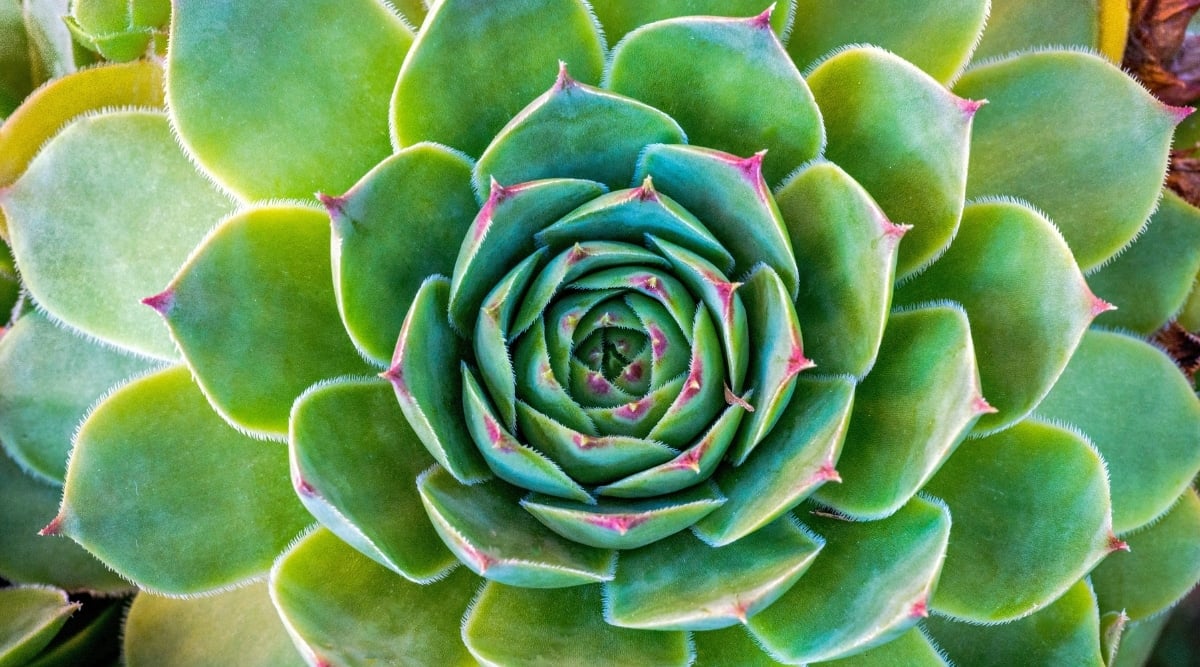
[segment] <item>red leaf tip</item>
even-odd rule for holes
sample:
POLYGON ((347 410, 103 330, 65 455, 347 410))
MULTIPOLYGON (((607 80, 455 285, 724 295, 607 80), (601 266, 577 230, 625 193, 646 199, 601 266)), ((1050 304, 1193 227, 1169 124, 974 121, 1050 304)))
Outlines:
POLYGON ((914 227, 910 224, 899 224, 891 222, 890 220, 884 219, 882 222, 883 231, 885 236, 892 239, 898 240, 904 236, 909 231, 914 227))
POLYGON ((773 3, 758 15, 750 19, 750 26, 761 29, 770 29, 771 27, 770 21, 777 5, 773 3))
POLYGON ((1090 311, 1091 317, 1096 317, 1106 312, 1117 310, 1117 306, 1102 299, 1093 294, 1089 295, 1090 311))
POLYGON ((993 406, 981 395, 974 399, 973 406, 977 414, 993 414, 999 412, 999 410, 993 406))
POLYGON ((727 404, 731 406, 736 405, 740 406, 748 412, 754 412, 754 407, 744 398, 737 396, 728 385, 725 385, 724 390, 724 398, 727 404))
POLYGON ((1127 542, 1119 538, 1114 534, 1110 533, 1107 540, 1107 547, 1110 552, 1120 551, 1124 551, 1128 552, 1131 551, 1130 547, 1127 542))
POLYGON ((821 481, 841 483, 843 481, 835 467, 832 461, 825 461, 818 471, 816 477, 821 481))
POLYGON ((563 91, 577 86, 577 82, 569 75, 566 61, 560 60, 558 62, 559 68, 557 77, 553 89, 555 91, 563 91))
POLYGON ((168 315, 174 304, 174 299, 175 295, 173 289, 169 288, 161 293, 141 299, 141 303, 151 308, 164 317, 168 315))
POLYGON ((402 366, 400 363, 396 363, 378 375, 380 377, 390 382, 398 393, 408 395, 407 387, 402 366))
POLYGON ((816 367, 816 363, 804 355, 802 347, 798 344, 793 343, 791 354, 787 363, 786 373, 789 377, 795 375, 805 370, 816 367))
POLYGON ((61 514, 57 516, 48 524, 45 527, 38 531, 38 536, 56 536, 61 535, 63 518, 61 514))
POLYGON ((643 202, 654 202, 659 201, 659 196, 653 185, 652 177, 647 175, 640 186, 632 191, 630 195, 630 199, 636 199, 643 202))
POLYGON ((912 604, 910 611, 910 616, 913 618, 927 618, 930 614, 927 600, 921 599, 912 604))
POLYGON ((1181 106, 1163 105, 1176 124, 1180 123, 1191 115, 1196 110, 1195 107, 1185 106, 1181 106))
POLYGON ((345 215, 345 209, 348 198, 345 196, 335 196, 320 192, 315 195, 325 208, 331 218, 342 217, 345 215))
POLYGON ((979 109, 988 103, 987 99, 975 100, 957 97, 956 102, 957 105, 967 118, 972 118, 979 109))

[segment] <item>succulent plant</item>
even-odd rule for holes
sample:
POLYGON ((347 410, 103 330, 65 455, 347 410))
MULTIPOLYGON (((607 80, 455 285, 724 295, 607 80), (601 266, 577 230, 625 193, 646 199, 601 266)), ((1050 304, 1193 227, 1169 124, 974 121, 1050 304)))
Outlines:
MULTIPOLYGON (((0 346, 1 501, 0 577, 104 594, 140 588, 124 627, 127 664, 807 664, 1121 664, 1141 662, 1157 631, 1156 619, 1200 579, 1200 401, 1169 358, 1143 338, 1176 314, 1200 268, 1200 212, 1161 189, 1173 130, 1190 110, 1162 105, 1116 66, 1123 16, 1106 2, 1059 41, 1102 47, 1045 49, 1033 30, 1058 3, 914 2, 901 13, 887 3, 558 0, 412 2, 175 0, 162 69, 151 48, 161 17, 112 16, 157 4, 78 4, 72 31, 106 58, 149 57, 77 71, 39 88, 0 128, 3 228, 27 295, 0 346)), ((0 601, 56 623, 70 608, 54 591, 12 587, 0 601)), ((0 627, 0 657, 36 653, 58 626, 30 638, 0 627)))

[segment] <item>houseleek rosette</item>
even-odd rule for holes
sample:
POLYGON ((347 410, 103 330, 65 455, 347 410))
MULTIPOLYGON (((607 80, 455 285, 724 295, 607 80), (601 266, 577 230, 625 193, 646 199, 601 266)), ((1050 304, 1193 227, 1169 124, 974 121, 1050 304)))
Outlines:
MULTIPOLYGON (((73 397, 34 438, 11 429, 0 436, 22 466, 65 488, 59 513, 42 532, 65 534, 142 589, 126 623, 126 660, 136 665, 186 659, 172 647, 200 633, 233 637, 204 658, 271 665, 295 659, 288 636, 310 664, 427 663, 774 664, 858 658, 911 665, 957 660, 1108 662, 1123 635, 1171 604, 1200 577, 1200 501, 1188 486, 1200 467, 1200 406, 1165 355, 1132 335, 1088 327, 1112 308, 1087 283, 1124 284, 1126 257, 1163 229, 1195 236, 1200 216, 1170 198, 1156 211, 1171 132, 1185 111, 1161 105, 1099 54, 1037 50, 965 66, 984 26, 986 1, 922 6, 906 16, 812 3, 708 3, 740 17, 680 16, 659 3, 441 0, 415 31, 376 0, 295 2, 178 1, 171 19, 164 107, 84 112, 114 104, 95 92, 64 105, 65 90, 131 90, 148 62, 86 70, 44 89, 14 115, 28 153, 0 200, 23 283, 42 311, 24 315, 4 340, 2 395, 44 408, 50 389, 73 397), (64 358, 92 360, 96 381, 81 389, 64 358), (85 411, 65 473, 65 437, 85 411), (939 39, 927 40, 928 16, 937 15, 939 39), (51 107, 66 127, 45 128, 51 107)), ((1153 285, 1164 322, 1184 297, 1198 258, 1184 253, 1153 285)))

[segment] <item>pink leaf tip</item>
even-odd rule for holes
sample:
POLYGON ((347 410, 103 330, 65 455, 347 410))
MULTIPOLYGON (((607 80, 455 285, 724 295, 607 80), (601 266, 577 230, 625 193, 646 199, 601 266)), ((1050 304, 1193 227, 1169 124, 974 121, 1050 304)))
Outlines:
POLYGON ((892 239, 898 240, 904 236, 909 231, 914 227, 910 224, 899 224, 891 222, 890 220, 884 219, 882 222, 883 231, 885 236, 892 239))
POLYGON ((957 98, 955 102, 967 118, 972 118, 980 108, 987 104, 989 100, 983 99, 979 100, 975 100, 963 98, 957 98))
POLYGON ((1185 106, 1180 106, 1164 105, 1165 108, 1170 115, 1174 120, 1175 124, 1179 124, 1191 115, 1195 111, 1195 107, 1185 106))
POLYGON ((144 298, 140 302, 148 306, 163 316, 167 316, 174 304, 174 299, 175 295, 173 289, 169 288, 158 294, 144 298))
POLYGON ((630 199, 636 199, 643 202, 654 202, 659 201, 659 196, 653 185, 652 177, 647 175, 640 186, 632 191, 630 195, 630 199))
POLYGON ((610 515, 605 515, 591 516, 586 519, 589 524, 607 530, 616 532, 621 535, 625 535, 630 530, 646 522, 648 518, 644 516, 625 514, 614 514, 610 515))
POLYGON ((315 195, 325 208, 331 218, 344 217, 345 215, 346 204, 349 199, 345 196, 335 196, 320 192, 315 195))
POLYGON ((816 367, 816 363, 804 356, 802 347, 798 344, 793 344, 791 354, 787 363, 786 375, 791 376, 795 375, 805 370, 816 367))
POLYGON ((930 614, 927 600, 921 599, 912 604, 910 611, 910 616, 913 618, 927 618, 930 614))
POLYGON ((744 398, 737 396, 728 385, 725 385, 724 390, 724 398, 727 404, 731 406, 736 405, 740 406, 748 412, 755 412, 754 407, 744 398))
POLYGON ((1106 312, 1117 310, 1117 306, 1106 301, 1093 294, 1089 296, 1090 308, 1090 313, 1092 317, 1096 317, 1106 312))
POLYGON ((397 362, 386 370, 379 374, 380 377, 390 382, 398 393, 408 395, 408 391, 401 362, 397 362))
POLYGON ((993 406, 981 395, 975 398, 973 402, 973 406, 977 414, 993 414, 999 412, 999 410, 993 406))
POLYGON ((316 490, 309 482, 298 476, 296 476, 293 480, 294 487, 299 494, 304 496, 313 497, 318 495, 316 490))
POLYGON ((63 518, 61 514, 57 516, 48 524, 45 527, 38 531, 38 536, 56 536, 61 535, 63 518))
POLYGON ((843 481, 835 467, 832 461, 825 461, 815 476, 821 481, 841 483, 843 481))
POLYGON ((559 67, 557 78, 553 89, 556 91, 563 91, 577 86, 577 81, 572 78, 569 74, 567 64, 564 60, 558 61, 559 67))
POLYGON ((758 15, 750 19, 751 26, 761 29, 770 29, 771 25, 770 22, 776 7, 776 3, 773 3, 758 15))
POLYGON ((1127 542, 1119 538, 1114 534, 1110 533, 1107 539, 1107 547, 1110 552, 1123 551, 1127 552, 1131 551, 1130 547, 1127 542))

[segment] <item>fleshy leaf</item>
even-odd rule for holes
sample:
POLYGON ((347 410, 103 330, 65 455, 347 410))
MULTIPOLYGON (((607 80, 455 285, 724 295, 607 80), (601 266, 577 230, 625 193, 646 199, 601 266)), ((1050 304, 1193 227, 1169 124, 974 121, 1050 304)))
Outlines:
POLYGON ((1000 623, 1022 618, 1052 603, 1120 543, 1112 535, 1108 485, 1101 456, 1079 435, 1052 425, 1027 420, 1003 432, 963 444, 925 488, 945 500, 954 518, 955 539, 950 543, 933 608, 946 616, 978 623, 1000 623))
POLYGON ((887 516, 905 504, 933 475, 963 439, 978 416, 992 410, 981 397, 973 347, 966 313, 952 306, 935 306, 894 314, 889 321, 878 363, 857 388, 855 406, 839 465, 846 473, 841 484, 822 487, 816 494, 817 500, 850 516, 872 518, 887 516))
POLYGON ((802 501, 825 482, 841 480, 834 466, 838 459, 849 421, 855 388, 851 380, 844 377, 801 376, 797 380, 792 398, 781 414, 776 426, 740 466, 721 468, 713 478, 728 498, 726 503, 696 525, 695 531, 703 540, 719 546, 731 543, 774 520, 802 501))
POLYGON ((822 373, 845 373, 858 377, 864 376, 874 362, 888 317, 899 241, 908 228, 891 223, 863 187, 836 165, 819 161, 800 172, 777 191, 776 199, 789 234, 799 269, 799 294, 795 308, 802 317, 808 336, 808 355, 819 363, 822 373))
POLYGON ((770 151, 762 164, 766 181, 777 184, 792 168, 817 156, 824 142, 821 114, 806 83, 763 16, 739 19, 692 17, 670 19, 645 26, 631 34, 615 47, 606 77, 606 87, 660 108, 681 124, 690 143, 740 155, 770 151))
POLYGON ((474 184, 477 191, 485 192, 492 177, 505 184, 555 177, 577 178, 601 182, 613 190, 630 186, 641 150, 651 143, 686 143, 686 137, 676 121, 657 109, 636 100, 579 83, 569 77, 564 63, 554 87, 535 100, 510 121, 491 142, 481 156, 475 170, 474 184))
MULTIPOLYGON (((687 16, 708 16, 749 17, 762 12, 767 5, 765 0, 691 0, 681 3, 676 0, 593 0, 591 4, 611 43, 616 44, 627 34, 649 23, 671 18, 687 16)), ((771 27, 781 38, 787 35, 790 29, 794 13, 791 0, 773 3, 774 8, 768 17, 771 27)))
POLYGON ((69 13, 70 0, 22 0, 26 28, 28 35, 33 81, 37 83, 59 78, 75 72, 80 65, 85 65, 90 61, 74 47, 72 37, 62 18, 69 13))
POLYGON ((823 667, 945 667, 949 665, 939 648, 935 647, 919 627, 911 629, 890 642, 843 659, 819 663, 823 667))
POLYGON ((418 479, 418 487, 427 512, 434 526, 446 544, 467 567, 490 580, 522 587, 546 588, 569 587, 612 579, 613 552, 583 545, 563 538, 549 530, 520 507, 520 490, 498 480, 467 486, 460 485, 443 468, 435 467, 418 479))
POLYGON ((231 428, 214 413, 184 367, 173 367, 124 386, 93 411, 79 431, 67 476, 61 512, 42 533, 64 533, 77 541, 114 569, 146 589, 178 594, 203 592, 246 581, 267 571, 275 555, 311 520, 283 480, 287 473, 287 451, 281 444, 257 442, 231 428))
POLYGON ((470 183, 471 163, 462 156, 435 144, 419 144, 394 154, 369 172, 345 196, 324 198, 333 223, 333 272, 338 304, 345 328, 359 349, 372 360, 383 365, 391 356, 398 332, 421 281, 433 274, 449 274, 453 269, 457 249, 478 208, 470 183))
MULTIPOLYGON (((733 378, 727 379, 726 368, 722 364, 721 354, 723 346, 712 323, 712 317, 706 309, 697 308, 692 331, 692 352, 688 371, 680 391, 670 402, 670 406, 649 432, 648 438, 660 440, 670 446, 682 449, 704 430, 726 406, 723 396, 727 381, 733 383, 733 378)), ((740 340, 737 345, 745 346, 740 340)))
POLYGON ((775 667, 781 664, 769 656, 746 628, 740 625, 722 629, 692 633, 696 657, 693 667, 724 667, 730 665, 741 667, 775 667))
POLYGON ((185 146, 217 181, 247 199, 311 196, 314 191, 343 192, 371 167, 392 152, 387 139, 387 110, 395 78, 414 36, 385 4, 371 0, 311 0, 299 4, 285 0, 264 0, 248 3, 220 0, 174 2, 167 68, 167 97, 174 124, 185 146), (303 31, 304 40, 296 39, 297 31, 303 31))
POLYGON ((749 620, 749 628, 773 657, 793 664, 840 658, 886 642, 914 626, 924 615, 928 599, 937 580, 950 531, 950 516, 945 507, 916 497, 886 520, 860 523, 808 513, 802 514, 804 522, 827 541, 822 553, 796 585, 771 606, 749 620))
POLYGON ((82 613, 74 617, 45 650, 41 652, 35 662, 29 663, 28 667, 68 667, 85 664, 89 661, 120 660, 120 645, 114 639, 120 636, 127 609, 124 598, 108 601, 94 601, 82 613))
POLYGON ((161 597, 145 592, 139 593, 130 608, 124 627, 124 658, 129 667, 200 667, 213 664, 235 664, 250 667, 299 667, 305 663, 291 641, 272 604, 266 582, 258 582, 245 587, 209 596, 181 599, 161 597))
POLYGON ((1125 34, 1129 21, 1129 3, 1125 0, 1038 0, 1019 2, 996 2, 990 9, 986 30, 974 56, 977 61, 1038 48, 1071 46, 1095 49, 1102 52, 1115 62, 1119 62, 1126 42, 1125 34))
POLYGON ((252 433, 284 437, 293 400, 308 387, 319 380, 360 371, 366 366, 342 329, 330 276, 329 227, 326 216, 313 209, 282 204, 250 209, 230 217, 209 235, 163 292, 144 301, 164 316, 178 346, 209 400, 230 422, 252 433))
POLYGON ((955 664, 1072 665, 1099 667, 1104 664, 1101 653, 1099 619, 1095 595, 1086 581, 1078 581, 1052 604, 1031 615, 1009 623, 982 625, 960 622, 938 616, 931 617, 926 624, 931 635, 955 664))
POLYGON ((1099 322, 1103 325, 1131 330, 1142 335, 1149 335, 1160 328, 1182 308, 1200 270, 1200 210, 1187 203, 1172 191, 1164 189, 1160 204, 1145 230, 1127 250, 1087 277, 1088 281, 1098 295, 1118 307, 1116 311, 1106 314, 1099 322))
POLYGON ((403 416, 387 383, 377 379, 349 379, 314 387, 299 398, 293 409, 289 436, 293 481, 300 499, 323 524, 356 549, 386 567, 414 581, 425 583, 448 570, 456 561, 446 549, 425 516, 415 482, 420 473, 435 463, 403 416))
POLYGON ((797 292, 798 271, 789 239, 778 209, 763 178, 761 152, 744 159, 727 153, 689 146, 669 145, 652 145, 643 154, 637 177, 651 176, 657 188, 700 219, 733 256, 735 264, 729 275, 744 275, 760 262, 770 265, 783 280, 791 295, 797 292))
POLYGON ((1200 471, 1200 405, 1192 389, 1169 358, 1158 349, 1138 339, 1116 333, 1090 329, 1056 385, 1037 409, 1038 415, 1076 426, 1089 436, 1105 460, 1111 486, 1114 530, 1120 535, 1154 520, 1169 508, 1200 471))
POLYGON ((578 206, 604 193, 604 186, 590 181, 567 179, 547 179, 503 187, 494 180, 488 198, 465 236, 456 261, 451 282, 449 309, 451 322, 462 333, 472 332, 477 312, 486 295, 513 266, 535 250, 534 235, 578 206))
POLYGON ((585 4, 576 0, 537 0, 517 3, 486 0, 442 0, 432 8, 396 82, 391 109, 393 140, 401 147, 421 141, 437 141, 478 157, 504 125, 543 90, 559 61, 565 62, 580 82, 597 84, 603 67, 603 41, 585 4), (498 75, 497 64, 503 63, 503 75, 498 75), (472 48, 463 50, 462 44, 472 44, 472 48))
POLYGON ((621 554, 614 579, 606 585, 606 618, 610 623, 624 627, 664 630, 711 630, 743 623, 784 594, 805 572, 822 547, 822 542, 805 533, 791 518, 782 518, 747 537, 723 548, 713 548, 687 533, 680 533, 645 547, 621 554))
POLYGON ((459 636, 461 618, 480 582, 469 570, 461 567, 444 579, 424 585, 408 582, 347 546, 328 531, 318 530, 293 545, 277 562, 270 579, 271 595, 295 641, 316 664, 338 665, 434 663, 447 666, 471 664, 459 636))
POLYGON ((919 67, 941 82, 947 83, 965 66, 988 19, 990 4, 987 0, 920 1, 907 3, 900 12, 890 0, 872 0, 850 3, 815 0, 797 0, 796 13, 799 20, 787 44, 788 51, 801 70, 838 47, 849 44, 875 44, 892 52, 919 67))
POLYGON ((177 354, 161 322, 136 300, 161 288, 217 219, 228 213, 233 205, 196 172, 175 141, 162 114, 149 111, 115 111, 76 120, 46 146, 0 200, 8 220, 10 239, 26 287, 49 314, 92 337, 153 357, 171 359, 177 354), (163 206, 163 193, 171 193, 172 206, 163 206), (106 168, 95 168, 99 160, 106 168))
POLYGON ((571 541, 600 548, 632 549, 644 546, 685 529, 721 505, 725 499, 710 484, 651 499, 602 499, 592 506, 535 494, 521 500, 521 506, 550 529, 571 541))
POLYGON ((1110 306, 1092 296, 1067 247, 1050 222, 1030 208, 1014 202, 996 201, 973 204, 965 208, 961 228, 951 248, 939 261, 895 292, 894 303, 901 306, 945 298, 962 304, 969 318, 984 396, 999 412, 985 415, 977 422, 976 431, 995 432, 1019 421, 1037 405, 1058 378, 1093 317, 1110 306))
POLYGON ((1156 523, 1121 537, 1128 545, 1128 552, 1112 553, 1091 574, 1102 611, 1122 611, 1136 622, 1168 609, 1193 588, 1200 579, 1200 547, 1195 536, 1200 535, 1200 499, 1194 489, 1187 489, 1173 508, 1156 523))
POLYGON ((1087 270, 1105 261, 1134 239, 1157 203, 1173 129, 1180 118, 1177 111, 1155 100, 1145 89, 1102 57, 1085 53, 1060 51, 1028 53, 970 69, 955 85, 954 92, 969 99, 990 100, 976 115, 971 141, 967 189, 968 197, 1000 195, 1021 197, 1045 212, 1062 232, 1081 267, 1087 270), (1104 132, 1093 131, 1098 125, 1109 129, 1104 132))
POLYGON ((428 279, 422 284, 414 299, 400 334, 392 366, 384 376, 392 382, 396 396, 407 420, 432 456, 455 478, 465 483, 483 480, 490 476, 486 465, 474 445, 460 411, 463 401, 462 383, 455 380, 461 376, 460 364, 468 348, 451 328, 446 316, 449 293, 449 281, 439 276, 428 279))
POLYGON ((81 604, 70 602, 65 592, 48 587, 20 586, 0 589, 0 665, 18 667, 32 661, 37 654, 51 641, 73 613, 79 609, 81 604))
POLYGON ((147 362, 98 345, 57 326, 35 311, 22 316, 0 339, 0 440, 14 458, 21 462, 24 468, 58 484, 62 483, 74 431, 91 406, 111 387, 150 368, 147 362))
POLYGON ((512 319, 535 269, 543 261, 546 252, 541 248, 520 262, 497 284, 492 288, 482 305, 475 321, 474 336, 474 351, 480 374, 491 398, 495 403, 505 426, 511 431, 515 428, 516 417, 515 406, 516 397, 515 372, 512 365, 508 333, 512 319))
POLYGON ((931 77, 897 56, 875 47, 860 47, 840 52, 820 64, 807 78, 825 118, 828 140, 825 156, 842 167, 869 191, 890 219, 913 226, 900 246, 895 273, 904 276, 933 260, 953 239, 961 215, 967 180, 968 147, 973 116, 979 104, 957 98, 931 77))
MULTIPOLYGON (((545 335, 546 325, 540 317, 533 325, 513 346, 514 369, 517 375, 517 385, 521 387, 521 400, 560 423, 576 431, 592 435, 600 435, 595 425, 585 411, 567 391, 562 383, 566 381, 566 370, 559 371, 553 367, 555 362, 550 356, 545 335)), ((568 362, 560 357, 559 361, 568 362)))
POLYGON ((92 591, 105 594, 121 594, 133 588, 72 540, 61 538, 51 538, 38 535, 38 531, 54 518, 62 496, 62 489, 42 482, 22 473, 16 464, 0 451, 0 506, 6 509, 0 513, 0 577, 15 583, 48 584, 72 591, 92 591))
POLYGON ((602 598, 600 586, 582 586, 552 590, 539 590, 506 586, 491 581, 479 592, 463 622, 462 637, 471 653, 485 664, 521 664, 529 667, 625 665, 654 665, 664 667, 683 667, 691 662, 689 641, 683 632, 637 630, 617 627, 606 623, 601 614, 602 598))

